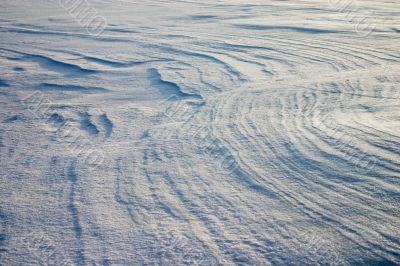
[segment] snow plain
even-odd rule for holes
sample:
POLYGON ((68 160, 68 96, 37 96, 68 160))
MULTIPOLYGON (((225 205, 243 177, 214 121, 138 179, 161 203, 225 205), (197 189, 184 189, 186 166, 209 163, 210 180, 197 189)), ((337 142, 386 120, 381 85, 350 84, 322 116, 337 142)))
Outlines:
POLYGON ((395 265, 400 263, 400 37, 400 2, 385 0, 328 1, 310 0, 276 1, 268 0, 174 1, 94 0, 87 2, 106 22, 104 31, 93 33, 75 11, 64 8, 70 1, 22 0, 1 0, 0 5, 0 227, 0 265, 395 265))

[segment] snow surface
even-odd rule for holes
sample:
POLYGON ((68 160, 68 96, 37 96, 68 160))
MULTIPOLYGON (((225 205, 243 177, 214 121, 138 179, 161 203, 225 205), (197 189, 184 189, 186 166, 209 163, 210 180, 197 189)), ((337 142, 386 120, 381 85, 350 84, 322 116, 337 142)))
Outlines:
POLYGON ((327 1, 296 0, 149 1, 91 0, 89 6, 108 22, 102 34, 90 34, 85 23, 59 4, 68 1, 24 0, 1 0, 0 5, 0 227, 0 265, 391 265, 400 264, 400 70, 400 2, 387 0, 327 1), (365 24, 369 19, 373 31, 370 35, 365 24))

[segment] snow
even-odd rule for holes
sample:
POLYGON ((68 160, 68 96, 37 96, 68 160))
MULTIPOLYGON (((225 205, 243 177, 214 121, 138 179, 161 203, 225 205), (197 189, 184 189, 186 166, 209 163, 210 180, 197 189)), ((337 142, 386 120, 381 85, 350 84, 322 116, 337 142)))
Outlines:
POLYGON ((400 65, 399 24, 400 4, 394 1, 251 0, 192 1, 76 0, 83 5, 71 9, 71 1, 25 0, 2 0, 0 6, 0 265, 391 265, 400 264, 400 65), (82 12, 94 13, 95 20, 88 20, 82 12))

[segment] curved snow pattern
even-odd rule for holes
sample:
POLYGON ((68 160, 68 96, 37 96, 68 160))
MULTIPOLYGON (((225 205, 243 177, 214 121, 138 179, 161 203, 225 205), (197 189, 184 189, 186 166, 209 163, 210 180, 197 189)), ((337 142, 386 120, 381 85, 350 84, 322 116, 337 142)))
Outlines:
POLYGON ((0 104, 0 177, 0 265, 7 265, 393 265, 400 264, 400 53, 398 23, 400 5, 395 1, 359 1, 353 17, 374 16, 375 29, 370 35, 359 31, 342 10, 324 1, 175 1, 94 0, 89 2, 109 23, 101 36, 92 36, 54 1, 35 1, 5 0, 0 3, 0 104))

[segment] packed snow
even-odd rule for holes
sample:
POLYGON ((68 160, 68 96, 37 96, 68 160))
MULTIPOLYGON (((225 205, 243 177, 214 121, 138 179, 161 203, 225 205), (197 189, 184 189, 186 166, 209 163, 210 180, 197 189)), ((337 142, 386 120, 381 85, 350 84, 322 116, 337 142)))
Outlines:
POLYGON ((0 265, 400 265, 400 2, 388 0, 253 0, 247 1, 137 0, 1 0, 0 6, 0 265))

